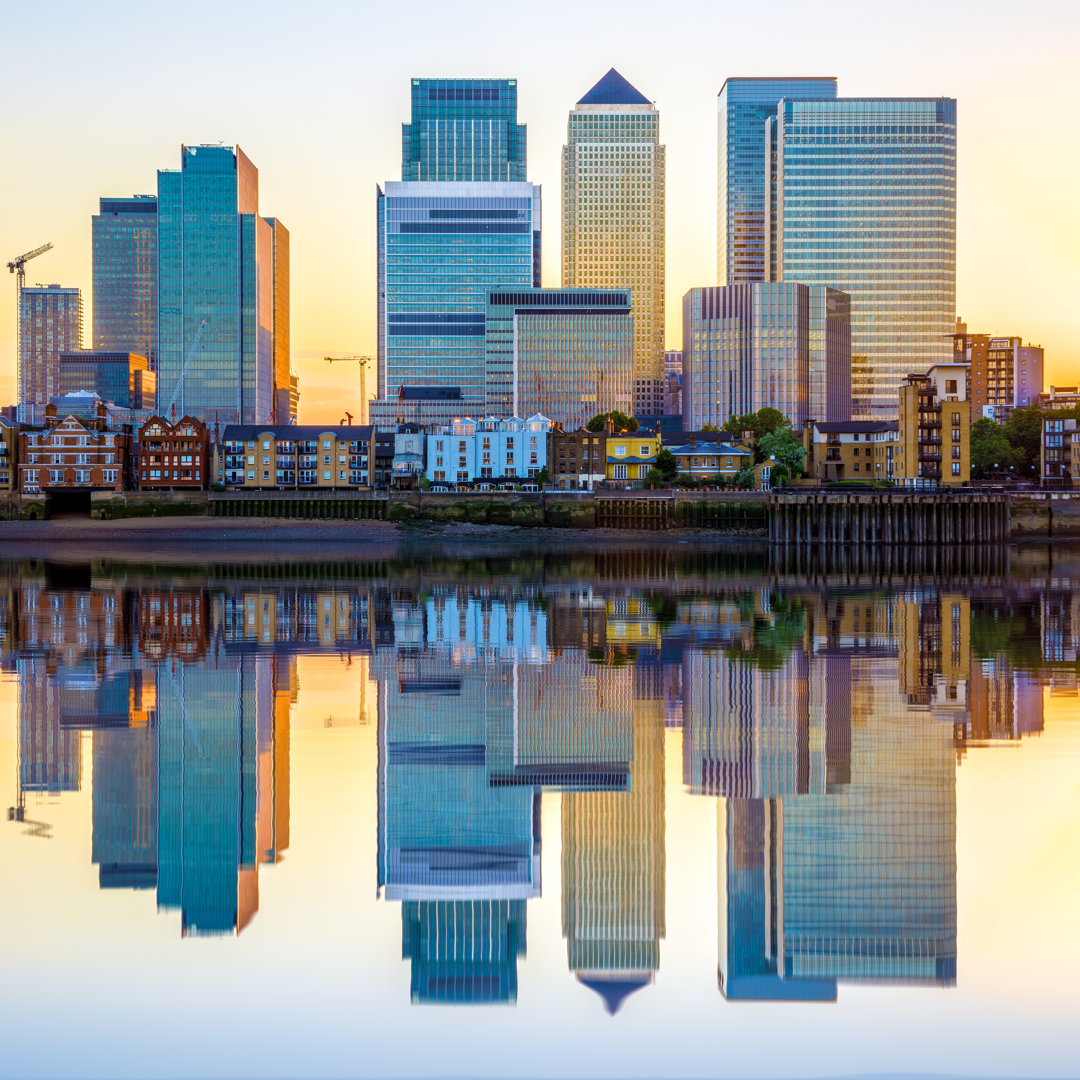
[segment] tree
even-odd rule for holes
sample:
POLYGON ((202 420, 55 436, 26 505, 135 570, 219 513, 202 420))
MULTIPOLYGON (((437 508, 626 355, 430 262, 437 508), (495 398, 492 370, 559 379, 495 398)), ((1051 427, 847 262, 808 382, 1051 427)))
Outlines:
POLYGON ((669 480, 674 477, 678 469, 676 458, 670 449, 664 447, 659 450, 656 460, 656 467, 663 476, 665 480, 669 480))
POLYGON ((705 423, 700 430, 704 432, 713 432, 718 433, 720 429, 714 424, 710 423, 705 423))
POLYGON ((754 444, 755 458, 759 462, 772 458, 779 464, 786 467, 791 477, 796 478, 802 475, 802 468, 806 452, 801 441, 790 426, 784 426, 759 438, 754 444))
POLYGON ((538 471, 538 472, 535 478, 537 483, 542 487, 550 482, 550 474, 546 465, 538 471))
POLYGON ((1003 428, 1009 443, 1019 454, 1016 464, 1017 472, 1028 475, 1034 475, 1038 470, 1043 419, 1043 414, 1037 405, 1013 411, 1003 428))
POLYGON ((1022 466, 1024 462, 1022 453, 1010 443, 1005 428, 987 417, 981 417, 971 426, 970 439, 971 466, 973 477, 977 479, 986 479, 1002 471, 1008 471, 1009 467, 1022 466))
POLYGON ((645 486, 651 488, 655 488, 660 486, 665 483, 666 479, 662 472, 658 468, 654 467, 648 470, 644 480, 645 486))
POLYGON ((770 407, 765 407, 754 413, 743 414, 739 416, 732 415, 724 426, 724 430, 731 433, 737 437, 741 435, 743 431, 752 431, 756 440, 773 433, 785 426, 791 427, 787 417, 777 409, 770 407))
POLYGON ((735 486, 739 489, 750 489, 754 487, 755 477, 755 471, 752 465, 749 464, 742 467, 736 475, 735 480, 735 486))
POLYGON ((586 429, 593 432, 600 432, 604 430, 606 421, 610 419, 616 432, 633 432, 639 430, 639 425, 636 419, 617 410, 608 413, 594 415, 586 425, 586 429))

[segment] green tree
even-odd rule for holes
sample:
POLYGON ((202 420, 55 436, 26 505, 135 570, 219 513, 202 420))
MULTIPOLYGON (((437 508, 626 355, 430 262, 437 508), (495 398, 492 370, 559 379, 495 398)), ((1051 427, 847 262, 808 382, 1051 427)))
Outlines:
POLYGON ((1003 426, 986 417, 981 417, 971 426, 970 437, 971 469, 974 479, 987 479, 1003 471, 1007 472, 1010 466, 1023 466, 1023 454, 1011 444, 1003 426))
POLYGON ((714 424, 710 423, 705 423, 700 430, 704 432, 719 432, 720 429, 714 424))
POLYGON ((659 450, 656 460, 656 466, 666 480, 670 480, 677 473, 678 467, 676 459, 673 453, 666 446, 659 450))
POLYGON ((611 412, 593 416, 586 425, 587 430, 594 432, 600 432, 604 430, 605 422, 610 418, 616 432, 633 432, 639 430, 639 425, 636 419, 617 410, 611 412))
POLYGON ((1004 426, 1005 434, 1010 444, 1019 453, 1015 463, 1018 474, 1030 476, 1035 475, 1038 469, 1040 454, 1040 445, 1043 421, 1043 412, 1036 404, 1023 409, 1017 409, 1009 417, 1004 426))
POLYGON ((662 472, 658 468, 654 467, 649 469, 644 480, 645 486, 651 488, 659 487, 665 483, 666 479, 662 472))
POLYGON ((550 474, 546 465, 540 469, 535 478, 537 483, 542 486, 548 484, 550 481, 550 474))
POLYGON ((755 458, 759 463, 771 458, 786 467, 791 477, 796 478, 802 476, 802 468, 806 452, 801 441, 790 426, 783 426, 759 438, 754 444, 755 458))
POLYGON ((739 416, 732 415, 724 426, 724 431, 730 433, 736 437, 741 436, 742 432, 748 430, 753 432, 755 439, 759 439, 766 435, 771 434, 786 426, 790 427, 790 423, 785 415, 775 408, 765 407, 754 413, 743 414, 739 416))
POLYGON ((748 464, 742 467, 736 475, 735 480, 735 487, 745 490, 753 488, 755 480, 755 471, 753 466, 748 464))

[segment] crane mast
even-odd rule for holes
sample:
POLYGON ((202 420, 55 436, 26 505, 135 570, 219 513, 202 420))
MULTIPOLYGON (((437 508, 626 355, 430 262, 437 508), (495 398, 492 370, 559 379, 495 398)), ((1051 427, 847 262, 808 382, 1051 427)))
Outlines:
POLYGON ((360 367, 360 390, 362 423, 368 423, 368 403, 366 395, 366 368, 369 363, 374 364, 374 358, 370 356, 351 355, 339 357, 324 357, 325 362, 332 364, 336 362, 358 362, 360 367))
POLYGON ((25 263, 51 250, 54 246, 51 242, 47 243, 17 257, 7 264, 9 272, 17 274, 17 310, 16 315, 17 337, 17 382, 19 399, 18 403, 19 417, 22 420, 22 411, 25 406, 26 393, 23 381, 24 371, 21 295, 25 286, 25 263))

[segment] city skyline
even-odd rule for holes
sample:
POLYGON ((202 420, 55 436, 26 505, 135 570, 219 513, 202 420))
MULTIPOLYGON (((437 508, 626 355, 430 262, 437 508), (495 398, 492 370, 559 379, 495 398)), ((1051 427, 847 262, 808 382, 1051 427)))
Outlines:
MULTIPOLYGON (((785 39, 758 56, 734 48, 735 34, 747 31, 751 16, 706 16, 688 61, 676 66, 660 62, 679 38, 675 30, 621 27, 600 55, 587 32, 569 36, 552 64, 555 29, 538 30, 534 59, 516 55, 493 59, 483 42, 468 42, 445 14, 430 12, 431 40, 402 58, 391 48, 365 71, 342 68, 337 42, 319 37, 311 52, 327 60, 293 67, 301 77, 279 84, 246 61, 209 74, 197 88, 133 106, 103 87, 86 91, 87 121, 57 147, 22 116, 14 116, 7 133, 21 169, 0 179, 0 231, 7 242, 5 260, 50 239, 57 248, 29 267, 28 283, 55 281, 91 293, 89 220, 102 196, 153 191, 154 168, 175 158, 177 143, 219 139, 242 146, 258 164, 266 202, 292 229, 294 365, 302 385, 301 419, 310 423, 340 411, 342 370, 320 362, 327 353, 375 353, 374 183, 394 174, 412 79, 419 76, 506 76, 518 80, 518 120, 529 129, 529 178, 548 189, 543 285, 558 285, 559 156, 567 110, 611 65, 658 104, 668 153, 667 346, 679 344, 681 298, 687 289, 715 284, 716 100, 725 77, 743 75, 820 74, 839 78, 844 96, 953 95, 959 102, 957 311, 975 332, 1015 334, 1047 348, 1046 383, 1076 381, 1080 349, 1070 338, 1070 297, 1080 285, 1073 252, 1080 227, 1067 194, 1072 148, 1061 149, 1057 167, 1035 170, 1031 164, 1050 139, 1050 112, 1032 107, 1064 92, 1064 68, 1033 62, 1007 83, 980 58, 988 48, 1005 40, 1019 53, 1045 55, 1043 28, 1051 22, 1062 31, 1078 17, 1071 8, 1048 2, 1019 31, 993 8, 972 25, 961 10, 940 13, 932 41, 920 29, 874 19, 831 37, 789 11, 785 39), (316 190, 303 163, 336 151, 338 167, 324 168, 316 190), (894 64, 862 44, 888 29, 894 64), (707 48, 710 28, 724 29, 731 58, 707 48), (115 109, 129 118, 136 135, 117 130, 115 109), (78 183, 70 182, 72 153, 85 164, 78 183), (232 91, 247 80, 258 93, 241 96, 232 91)), ((50 44, 50 60, 66 75, 39 89, 39 106, 69 92, 83 62, 78 51, 97 20, 72 11, 69 31, 50 44)), ((13 401, 15 305, 10 281, 8 300, 0 300, 0 398, 13 401)), ((183 74, 194 38, 181 29, 149 66, 170 84, 183 74)), ((272 8, 276 36, 301 52, 321 22, 293 23, 284 7, 272 8)), ((17 13, 4 52, 31 53, 39 31, 17 13)), ((342 5, 321 5, 336 27, 353 19, 342 5)), ((112 19, 109 32, 137 42, 138 34, 112 19)), ((204 56, 215 57, 222 45, 198 42, 204 56)), ((279 58, 285 45, 265 44, 279 58)), ((136 71, 146 63, 136 49, 136 71)), ((236 25, 226 10, 224 27, 236 25)))

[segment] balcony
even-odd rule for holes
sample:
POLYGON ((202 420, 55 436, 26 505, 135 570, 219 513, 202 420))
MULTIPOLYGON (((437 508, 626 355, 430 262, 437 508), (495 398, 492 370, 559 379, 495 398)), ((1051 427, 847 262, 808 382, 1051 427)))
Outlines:
POLYGON ((940 450, 926 450, 920 447, 919 456, 919 461, 938 462, 942 461, 942 454, 940 450))
POLYGON ((842 461, 841 452, 839 448, 834 449, 828 449, 825 456, 825 462, 831 462, 838 463, 842 461))
POLYGON ((918 427, 921 429, 936 429, 941 428, 942 422, 939 415, 925 414, 920 409, 920 415, 918 419, 918 427))

